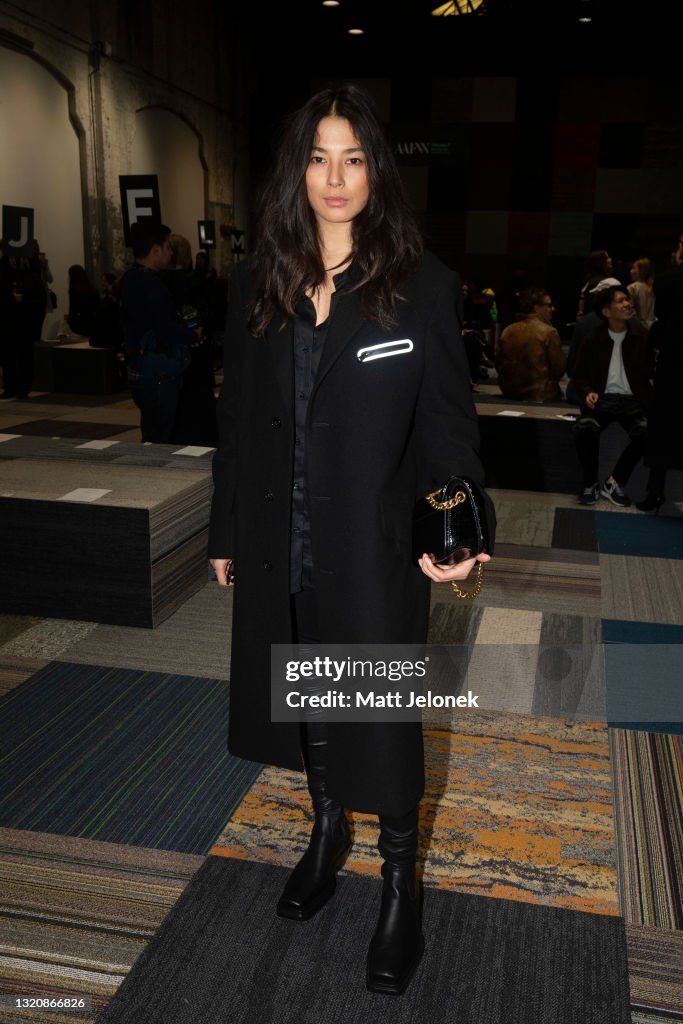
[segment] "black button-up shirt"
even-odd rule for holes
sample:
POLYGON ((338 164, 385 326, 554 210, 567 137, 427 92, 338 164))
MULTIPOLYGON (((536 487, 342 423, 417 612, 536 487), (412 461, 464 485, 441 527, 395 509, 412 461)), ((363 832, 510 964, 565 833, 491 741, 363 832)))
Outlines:
POLYGON ((327 333, 333 316, 338 294, 348 282, 350 268, 332 278, 336 289, 332 292, 329 316, 323 323, 316 325, 316 312, 312 300, 304 295, 297 305, 297 317, 294 324, 293 358, 294 362, 294 414, 295 436, 293 462, 293 483, 291 509, 290 580, 290 593, 296 593, 312 583, 312 559, 310 541, 310 527, 306 475, 306 436, 309 401, 317 374, 327 333))

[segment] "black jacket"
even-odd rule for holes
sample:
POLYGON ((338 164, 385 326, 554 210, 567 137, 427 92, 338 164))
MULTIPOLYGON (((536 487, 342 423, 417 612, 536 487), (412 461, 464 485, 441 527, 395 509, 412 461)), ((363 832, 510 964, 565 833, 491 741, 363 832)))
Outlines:
MULTIPOLYGON (((455 309, 460 291, 459 280, 430 254, 424 255, 398 306, 398 325, 385 332, 364 316, 356 293, 339 295, 307 410, 306 458, 313 572, 322 643, 421 643, 427 639, 430 582, 411 558, 411 530, 414 501, 455 474, 466 474, 483 483, 477 421, 469 386, 469 374, 455 309), (404 342, 397 353, 386 358, 364 359, 361 350, 395 340, 404 342)), ((273 321, 264 338, 252 338, 245 325, 252 284, 245 264, 232 277, 224 364, 225 382, 219 401, 220 446, 214 458, 215 489, 210 528, 210 557, 234 557, 235 579, 229 746, 232 753, 257 761, 301 769, 299 725, 270 721, 270 643, 291 643, 290 582, 290 511, 294 438, 292 328, 273 321)), ((366 812, 406 813, 423 793, 422 734, 418 723, 393 723, 387 725, 329 723, 328 787, 347 807, 366 812)))
MULTIPOLYGON (((605 390, 613 346, 613 341, 609 334, 607 325, 603 323, 588 337, 582 343, 578 354, 573 378, 581 408, 585 410, 585 398, 588 393, 595 392, 602 396, 605 390)), ((651 396, 650 374, 651 370, 651 355, 648 343, 648 332, 639 324, 631 321, 627 325, 627 332, 622 345, 622 355, 625 372, 634 398, 647 409, 651 396)))

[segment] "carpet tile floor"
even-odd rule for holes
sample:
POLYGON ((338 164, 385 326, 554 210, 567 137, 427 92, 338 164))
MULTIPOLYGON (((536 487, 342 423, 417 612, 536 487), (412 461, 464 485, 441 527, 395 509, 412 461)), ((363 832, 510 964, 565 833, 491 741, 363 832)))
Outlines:
MULTIPOLYGON (((610 725, 609 694, 629 681, 572 655, 608 644, 679 645, 683 642, 682 507, 671 501, 658 519, 606 505, 582 510, 571 495, 498 489, 498 548, 477 602, 459 602, 449 590, 433 588, 429 634, 447 678, 449 644, 467 644, 467 671, 476 674, 485 700, 480 711, 426 723, 427 792, 421 809, 427 955, 402 1001, 368 995, 364 987, 364 959, 379 893, 376 819, 352 814, 355 842, 332 907, 301 928, 271 913, 286 874, 305 842, 310 816, 303 775, 236 762, 224 745, 232 596, 209 582, 155 630, 0 614, 0 759, 0 993, 88 995, 92 1007, 73 1021, 211 1024, 223 1020, 314 1024, 455 1021, 466 1024, 658 1024, 683 1020, 683 721, 675 722, 677 691, 666 681, 669 721, 610 725)), ((70 461, 130 468, 131 479, 207 466, 211 453, 190 456, 137 444, 137 412, 124 394, 97 400, 41 395, 24 402, 0 402, 0 463, 70 461)), ((36 1010, 17 1012, 1 1007, 0 1021, 45 1024, 70 1018, 36 1010)))
POLYGON ((341 879, 333 902, 305 925, 277 918, 270 912, 288 873, 282 867, 210 856, 179 900, 100 1019, 101 1024, 138 1024, 143 1006, 146 1024, 222 1024, 227 1021, 243 1024, 289 1024, 332 1020, 360 1024, 430 1024, 439 1020, 467 1024, 630 1024, 625 932, 621 919, 435 890, 425 893, 423 917, 425 931, 440 938, 428 945, 412 984, 399 1000, 365 991, 365 951, 374 927, 380 888, 378 879, 348 877, 341 879))
MULTIPOLYGON (((425 732, 426 793, 420 807, 424 885, 485 896, 614 915, 619 914, 607 728, 597 724, 567 726, 558 720, 488 713, 468 713, 454 726, 425 732)), ((313 817, 303 775, 269 767, 251 788, 213 848, 213 854, 292 866, 305 848, 313 817)), ((378 827, 375 816, 353 814, 355 835, 353 851, 345 866, 346 873, 377 875, 381 862, 377 849, 378 827)))

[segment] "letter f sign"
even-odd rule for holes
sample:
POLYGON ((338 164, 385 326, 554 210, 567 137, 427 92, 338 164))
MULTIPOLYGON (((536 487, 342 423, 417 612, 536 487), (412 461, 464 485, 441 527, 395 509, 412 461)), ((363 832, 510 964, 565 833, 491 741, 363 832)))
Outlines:
POLYGON ((137 206, 139 200, 152 200, 154 196, 154 191, 150 188, 142 189, 130 189, 126 191, 127 201, 128 224, 132 227, 140 217, 145 218, 153 215, 153 210, 151 206, 137 206))

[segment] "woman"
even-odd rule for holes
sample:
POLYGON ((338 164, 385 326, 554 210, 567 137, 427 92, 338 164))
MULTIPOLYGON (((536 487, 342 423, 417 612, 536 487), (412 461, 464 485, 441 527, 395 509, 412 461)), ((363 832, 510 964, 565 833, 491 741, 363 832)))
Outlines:
POLYGON ((279 915, 302 921, 313 915, 334 892, 334 875, 351 845, 344 808, 379 814, 384 883, 380 918, 368 955, 368 987, 375 992, 401 993, 411 978, 423 952, 416 867, 418 805, 424 786, 422 735, 419 723, 277 723, 270 718, 270 644, 275 643, 422 643, 427 635, 430 581, 463 580, 476 559, 443 569, 424 556, 414 565, 409 551, 413 502, 457 473, 482 481, 476 417, 470 396, 468 369, 455 310, 460 291, 454 276, 434 257, 424 252, 388 143, 367 97, 354 86, 319 92, 291 119, 262 199, 259 232, 252 265, 239 265, 232 277, 224 363, 225 383, 219 402, 220 445, 214 460, 215 487, 208 552, 221 585, 235 584, 229 748, 240 756, 300 771, 304 759, 315 816, 310 846, 288 880, 277 908, 279 915))
POLYGON ((640 511, 658 513, 666 500, 665 487, 667 472, 671 470, 683 471, 683 448, 680 425, 680 383, 683 371, 683 235, 679 235, 678 248, 672 255, 672 268, 656 276, 654 286, 657 308, 657 319, 651 330, 649 341, 657 355, 652 402, 648 423, 645 463, 649 468, 646 497, 635 505, 640 511))
POLYGON ((655 299, 653 287, 654 275, 654 264, 650 259, 640 258, 631 265, 630 272, 631 282, 627 289, 635 310, 636 315, 645 328, 649 329, 655 321, 655 299))
POLYGON ((576 317, 578 321, 586 314, 589 294, 599 283, 609 277, 613 270, 613 261, 606 250, 597 250, 590 253, 586 260, 585 267, 585 278, 580 293, 576 317))
POLYGON ((202 329, 201 335, 191 347, 191 361, 183 373, 183 385, 180 392, 174 424, 170 439, 172 443, 214 447, 217 443, 216 403, 214 392, 215 382, 211 349, 206 336, 206 323, 196 299, 195 290, 195 277, 192 265, 191 243, 183 236, 172 232, 168 239, 173 255, 170 269, 162 272, 163 281, 172 295, 176 318, 194 330, 198 324, 202 329))

